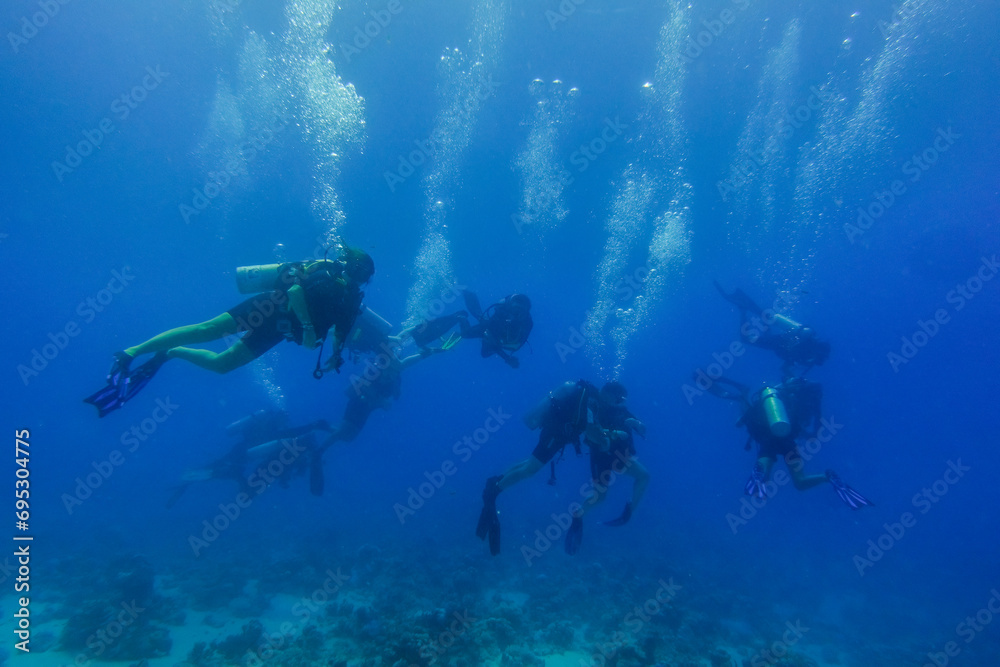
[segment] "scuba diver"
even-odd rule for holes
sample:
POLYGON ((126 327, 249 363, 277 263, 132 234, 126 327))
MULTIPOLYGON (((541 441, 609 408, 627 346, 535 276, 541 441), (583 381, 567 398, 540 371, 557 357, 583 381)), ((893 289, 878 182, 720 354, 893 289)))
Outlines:
MULTIPOLYGON (((614 520, 603 522, 607 526, 623 526, 628 522, 642 498, 649 483, 649 472, 635 457, 633 431, 645 438, 646 426, 633 415, 625 404, 628 390, 619 382, 613 381, 605 384, 601 389, 598 398, 596 419, 602 430, 591 430, 587 436, 600 436, 595 440, 588 439, 592 483, 594 491, 579 512, 574 515, 574 524, 581 521, 588 512, 604 501, 609 486, 618 474, 633 477, 632 495, 620 516, 614 520)), ((576 528, 577 533, 575 545, 578 549, 582 524, 576 528)), ((574 553, 570 548, 569 535, 567 535, 567 552, 574 553)), ((571 525, 570 532, 575 528, 571 525)))
MULTIPOLYGON (((311 456, 317 446, 313 431, 332 431, 330 426, 324 419, 290 429, 287 425, 289 415, 286 411, 269 409, 258 411, 233 423, 226 427, 227 435, 240 438, 225 455, 200 468, 187 470, 182 476, 181 483, 171 489, 172 493, 166 504, 168 509, 174 506, 192 483, 214 480, 230 480, 237 483, 241 492, 251 496, 259 494, 275 480, 285 488, 292 477, 303 472, 314 460, 311 456), (269 463, 276 460, 282 464, 282 472, 276 477, 263 474, 269 470, 269 463), (285 461, 284 453, 289 450, 289 442, 293 445, 290 462, 285 461), (250 474, 245 473, 248 465, 258 464, 250 474), (308 456, 299 455, 299 450, 303 450, 308 456)), ((317 475, 322 479, 322 470, 310 470, 311 482, 317 475)), ((314 495, 321 495, 312 488, 314 495)))
POLYGON ((341 351, 360 309, 363 296, 362 288, 374 275, 374 263, 369 255, 360 250, 344 246, 339 259, 237 268, 237 281, 240 292, 257 294, 211 320, 168 330, 136 346, 117 352, 107 378, 107 386, 84 400, 97 408, 100 418, 120 408, 144 387, 167 360, 178 358, 223 375, 254 360, 282 341, 290 340, 308 349, 319 347, 320 360, 326 338, 331 335, 334 350, 324 369, 318 359, 314 376, 318 378, 331 368, 338 371, 342 362, 341 351), (243 335, 222 353, 183 346, 208 342, 238 334, 243 335), (152 359, 133 369, 131 365, 135 357, 153 352, 152 359))
POLYGON ((351 375, 351 385, 343 392, 348 399, 340 423, 332 429, 326 440, 312 451, 311 475, 311 489, 315 495, 321 495, 323 490, 322 457, 325 451, 338 441, 351 442, 356 438, 364 427, 371 413, 377 409, 388 410, 400 396, 402 371, 432 354, 443 350, 439 348, 422 348, 419 353, 400 359, 398 355, 400 347, 388 333, 392 326, 368 307, 364 307, 346 344, 347 349, 355 355, 376 354, 375 358, 366 361, 365 371, 360 375, 351 375))
POLYGON ((749 450, 752 442, 758 443, 758 456, 745 489, 745 494, 763 499, 768 496, 765 487, 774 464, 780 455, 785 461, 796 489, 803 491, 828 481, 842 501, 854 510, 874 504, 842 481, 834 471, 828 469, 824 475, 805 475, 804 462, 796 441, 799 437, 816 438, 820 429, 822 388, 819 383, 795 377, 790 377, 776 387, 765 387, 752 395, 747 386, 725 378, 718 378, 709 391, 718 397, 739 402, 743 413, 736 425, 746 427, 748 434, 745 449, 749 450))
POLYGON ((441 349, 449 349, 462 338, 482 338, 481 357, 486 358, 495 354, 513 368, 519 368, 519 359, 512 354, 525 345, 533 327, 530 298, 522 294, 513 294, 490 306, 484 311, 480 306, 478 298, 474 292, 463 291, 466 310, 422 322, 402 332, 400 336, 409 335, 419 347, 425 348, 435 341, 442 338, 457 324, 460 328, 460 335, 457 339, 453 334, 442 343, 441 349), (470 325, 469 318, 470 314, 478 323, 470 325))
MULTIPOLYGON (((580 435, 587 434, 589 441, 598 441, 603 437, 596 419, 599 390, 592 384, 583 380, 566 382, 552 391, 534 408, 523 417, 524 423, 532 430, 541 429, 538 443, 530 456, 509 468, 505 473, 488 478, 483 493, 483 505, 476 529, 477 538, 488 540, 491 555, 498 555, 500 548, 500 526, 496 500, 500 492, 532 476, 563 451, 566 445, 572 444, 579 454, 580 435)), ((575 554, 582 536, 582 521, 574 520, 566 539, 566 550, 575 554)))
POLYGON ((740 310, 740 333, 742 341, 760 348, 773 351, 784 362, 783 371, 785 375, 791 375, 796 364, 804 367, 804 371, 814 366, 822 365, 830 355, 830 344, 818 338, 815 331, 771 310, 761 309, 745 292, 737 288, 728 294, 716 281, 712 282, 721 295, 740 310))

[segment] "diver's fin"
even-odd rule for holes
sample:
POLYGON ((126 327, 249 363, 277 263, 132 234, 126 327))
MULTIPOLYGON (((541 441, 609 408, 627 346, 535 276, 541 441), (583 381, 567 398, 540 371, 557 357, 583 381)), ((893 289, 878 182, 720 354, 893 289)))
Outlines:
POLYGON ((170 489, 172 492, 166 503, 166 509, 171 509, 177 502, 187 489, 189 483, 185 482, 170 489))
POLYGON ((494 512, 488 531, 488 542, 491 555, 495 556, 500 553, 500 535, 501 537, 500 531, 501 529, 498 515, 494 512))
POLYGON ((630 520, 632 513, 632 505, 630 501, 625 504, 623 512, 618 518, 604 522, 604 525, 614 527, 623 526, 630 520))
POLYGON ((462 293, 466 308, 471 315, 477 320, 481 320, 483 316, 483 312, 478 297, 474 292, 463 290, 462 293))
POLYGON ((120 350, 114 354, 113 361, 106 378, 107 386, 84 399, 85 402, 95 406, 98 410, 98 417, 102 418, 119 407, 128 399, 121 398, 126 394, 128 382, 129 370, 133 357, 120 350))
POLYGON ((833 486, 838 495, 843 502, 850 507, 855 510, 861 509, 866 506, 875 506, 872 502, 843 482, 835 472, 827 469, 826 474, 827 479, 833 486))
POLYGON ((98 410, 98 417, 102 418, 108 414, 121 406, 122 402, 119 397, 124 391, 124 385, 112 385, 110 384, 84 399, 85 402, 95 406, 98 410))
POLYGON ((144 388, 155 375, 160 368, 168 359, 166 352, 157 352, 153 358, 129 373, 126 379, 126 386, 125 393, 121 402, 123 404, 130 400, 144 388))
POLYGON ((582 529, 583 527, 582 518, 578 517, 574 517, 567 532, 565 540, 565 550, 567 554, 572 555, 576 554, 579 550, 582 540, 582 529))
POLYGON ((310 475, 310 492, 315 496, 322 496, 325 488, 325 482, 322 457, 322 453, 318 449, 314 449, 311 453, 310 458, 309 477, 310 475))
POLYGON ((497 519, 496 499, 499 491, 498 483, 502 476, 495 476, 488 479, 482 495, 483 499, 483 507, 477 524, 476 535, 479 539, 486 539, 490 534, 490 530, 492 525, 497 519))
POLYGON ((745 491, 746 495, 753 496, 763 499, 767 497, 765 488, 764 473, 763 469, 759 463, 755 462, 751 475, 745 486, 745 491))
POLYGON ((453 332, 446 340, 445 339, 439 348, 444 351, 449 350, 462 340, 461 334, 457 332, 453 332))
POLYGON ((467 315, 465 311, 459 311, 455 313, 424 321, 413 330, 410 335, 416 345, 420 347, 426 347, 431 343, 447 334, 451 329, 462 321, 466 319, 467 315))

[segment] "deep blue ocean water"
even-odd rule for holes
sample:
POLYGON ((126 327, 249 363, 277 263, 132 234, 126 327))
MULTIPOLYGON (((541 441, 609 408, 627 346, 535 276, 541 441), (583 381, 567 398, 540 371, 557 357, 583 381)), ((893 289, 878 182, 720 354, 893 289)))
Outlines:
MULTIPOLYGON (((690 3, 583 0, 441 2, 199 1, 130 3, 11 1, 2 9, 0 245, 10 299, 3 323, 9 503, 15 504, 14 431, 30 430, 30 530, 8 533, 31 536, 32 656, 15 647, 16 570, 0 574, 5 650, 12 663, 70 664, 75 658, 172 665, 189 658, 191 627, 207 628, 199 641, 221 641, 256 617, 285 641, 270 664, 429 664, 602 664, 994 665, 1000 650, 997 501, 998 231, 997 4, 931 1, 827 3, 726 0, 690 3), (314 498, 301 478, 266 490, 201 551, 191 545, 236 493, 225 483, 195 486, 169 511, 163 504, 180 475, 227 452, 226 425, 259 408, 286 409, 293 424, 341 417, 351 376, 363 372, 365 359, 315 381, 315 353, 288 344, 223 377, 174 361, 123 409, 99 421, 81 399, 100 387, 112 353, 171 327, 209 319, 238 303, 235 267, 307 258, 337 235, 372 254, 377 268, 364 302, 398 327, 433 312, 456 285, 476 291, 485 305, 517 291, 532 296, 535 327, 516 371, 467 341, 404 372, 401 396, 389 410, 375 412, 355 442, 326 452, 326 493, 314 498), (813 472, 831 468, 877 504, 852 513, 826 485, 803 494, 786 485, 751 516, 741 489, 753 463, 733 404, 690 392, 692 374, 722 361, 728 376, 756 388, 780 380, 780 360, 757 348, 726 359, 739 334, 738 314, 712 287, 743 288, 765 307, 782 297, 786 314, 832 342, 832 357, 807 375, 824 386, 824 414, 841 428, 807 466, 813 472), (589 478, 586 459, 568 452, 551 487, 545 470, 500 496, 504 551, 494 559, 473 535, 483 481, 529 454, 537 438, 519 418, 559 382, 579 378, 622 381, 649 435, 636 446, 653 479, 641 508, 624 529, 597 525, 619 513, 631 482, 612 486, 607 503, 588 517, 581 553, 568 557, 558 542, 535 559, 523 556, 589 478), (173 649, 132 655, 110 640, 99 655, 74 646, 65 626, 106 627, 107 619, 80 621, 79 609, 117 603, 116 578, 136 556, 156 575, 156 595, 187 615, 147 617, 140 626, 170 631, 173 649), (351 576, 338 596, 368 596, 373 610, 359 617, 329 603, 308 622, 280 628, 292 605, 340 567, 351 576), (682 586, 670 604, 614 645, 626 615, 669 578, 682 586), (447 650, 427 610, 508 619, 474 624, 447 650), (483 426, 492 409, 513 415, 466 461, 453 446, 483 426), (449 461, 454 473, 402 522, 397 507, 449 461), (177 407, 130 450, 129 430, 150 423, 159 399, 177 407), (766 653, 797 621, 811 629, 776 653, 766 653), (302 648, 307 625, 322 634, 318 647, 302 648)), ((236 658, 205 657, 200 664, 255 664, 257 643, 236 658)))

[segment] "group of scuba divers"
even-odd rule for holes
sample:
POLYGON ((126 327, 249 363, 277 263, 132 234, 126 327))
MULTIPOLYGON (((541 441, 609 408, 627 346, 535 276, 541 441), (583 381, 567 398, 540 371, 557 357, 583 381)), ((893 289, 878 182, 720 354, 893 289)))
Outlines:
MULTIPOLYGON (((140 344, 115 353, 104 388, 83 400, 97 407, 100 418, 120 408, 146 386, 165 362, 177 358, 223 375, 250 362, 285 340, 319 352, 314 376, 318 378, 330 370, 340 371, 345 350, 357 361, 364 355, 378 355, 376 372, 353 377, 341 423, 332 427, 325 419, 290 428, 286 411, 263 409, 229 426, 226 431, 238 440, 224 456, 184 474, 166 504, 171 507, 194 482, 230 479, 245 493, 259 493, 275 482, 285 486, 295 476, 306 475, 313 495, 324 493, 323 454, 333 443, 354 441, 375 409, 388 409, 400 394, 402 371, 420 360, 450 349, 463 339, 480 338, 482 357, 496 356, 515 369, 520 364, 515 354, 527 341, 533 325, 530 298, 514 293, 483 310, 474 292, 463 292, 465 310, 420 321, 393 335, 391 325, 363 304, 364 287, 374 275, 374 262, 367 253, 340 243, 336 258, 238 268, 237 281, 240 292, 254 295, 222 314, 204 322, 170 329, 140 344), (225 339, 231 345, 221 352, 187 346, 225 339), (265 463, 280 456, 280 475, 269 475, 265 463), (325 342, 333 347, 327 362, 322 362, 325 342), (149 353, 154 356, 135 367, 135 359, 149 353), (411 345, 415 353, 405 356, 402 350, 411 345)), ((553 484, 556 461, 570 444, 579 452, 582 438, 589 450, 593 494, 575 507, 565 538, 565 551, 573 555, 581 548, 583 517, 600 504, 607 494, 609 480, 621 475, 633 478, 631 497, 620 516, 604 525, 624 526, 636 510, 649 483, 649 473, 636 456, 633 434, 646 438, 646 426, 626 407, 627 389, 615 380, 600 387, 583 380, 560 384, 522 418, 529 429, 541 431, 532 455, 487 480, 475 535, 488 542, 491 555, 500 552, 500 522, 496 503, 498 494, 551 464, 553 484)), ((804 490, 828 481, 845 503, 855 510, 873 504, 828 470, 824 475, 805 475, 797 441, 820 433, 822 387, 803 377, 807 370, 826 361, 831 347, 810 329, 759 307, 740 289, 728 293, 716 284, 721 295, 740 309, 742 341, 774 352, 783 362, 783 383, 756 391, 726 378, 718 378, 707 388, 713 395, 740 403, 743 416, 737 424, 748 429, 747 449, 756 441, 759 454, 744 492, 763 499, 772 467, 781 456, 788 467, 796 489, 804 490), (770 325, 749 326, 764 317, 770 325)))

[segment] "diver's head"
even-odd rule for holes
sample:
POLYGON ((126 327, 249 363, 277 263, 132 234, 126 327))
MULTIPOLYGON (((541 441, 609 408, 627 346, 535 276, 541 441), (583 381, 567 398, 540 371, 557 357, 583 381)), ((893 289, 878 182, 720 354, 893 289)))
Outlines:
POLYGON ((526 295, 520 294, 513 294, 508 299, 509 304, 525 311, 530 311, 531 307, 531 301, 526 295))
POLYGON ((812 362, 816 365, 823 365, 829 356, 831 351, 831 346, 829 342, 825 341, 816 340, 813 346, 812 355, 812 362))
POLYGON ((616 405, 624 402, 627 397, 628 393, 623 384, 617 381, 612 381, 605 384, 600 391, 601 399, 608 404, 616 405))
POLYGON ((344 275, 357 284, 361 285, 370 281, 375 271, 375 266, 372 258, 366 253, 359 249, 349 247, 345 245, 342 253, 340 259, 344 264, 344 275))

